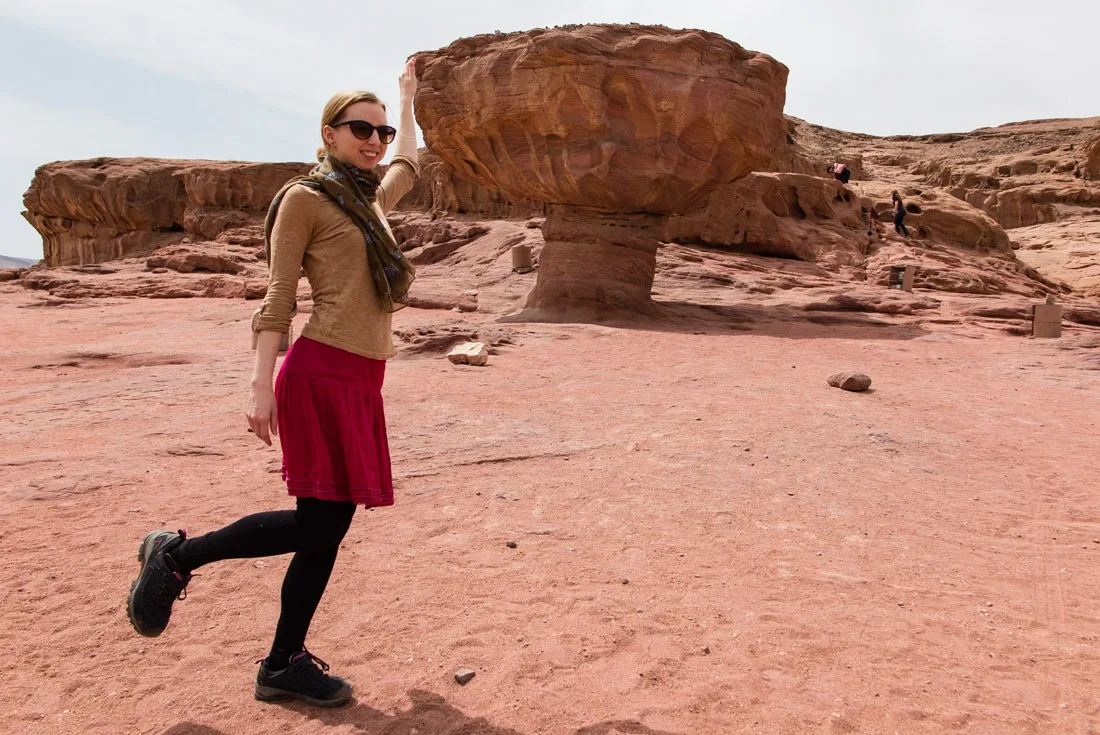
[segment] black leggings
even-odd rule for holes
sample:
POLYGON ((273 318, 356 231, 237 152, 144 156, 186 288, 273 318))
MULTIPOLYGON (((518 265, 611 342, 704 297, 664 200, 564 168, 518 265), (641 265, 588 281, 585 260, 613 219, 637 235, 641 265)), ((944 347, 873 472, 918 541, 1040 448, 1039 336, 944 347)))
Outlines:
POLYGON ((895 231, 904 235, 907 239, 909 236, 909 232, 904 222, 905 214, 905 210, 898 209, 895 213, 894 219, 895 231))
POLYGON ((354 503, 318 500, 313 498, 298 498, 296 510, 264 512, 247 516, 219 530, 187 540, 170 553, 182 572, 187 573, 207 564, 226 559, 262 557, 294 553, 282 585, 280 616, 269 661, 280 669, 288 657, 302 650, 310 623, 326 587, 335 562, 339 546, 350 526, 356 507, 354 503))

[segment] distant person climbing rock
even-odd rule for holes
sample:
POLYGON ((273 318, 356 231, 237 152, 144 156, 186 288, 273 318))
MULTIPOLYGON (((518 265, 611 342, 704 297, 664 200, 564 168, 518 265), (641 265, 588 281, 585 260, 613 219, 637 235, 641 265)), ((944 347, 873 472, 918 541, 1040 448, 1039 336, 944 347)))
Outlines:
POLYGON ((873 205, 865 210, 868 220, 868 235, 872 241, 880 239, 875 211, 873 205))
POLYGON ((895 231, 907 238, 909 237, 909 231, 904 223, 904 219, 907 213, 902 198, 896 190, 892 192, 892 201, 894 208, 894 220, 895 231))
MULTIPOLYGON (((143 636, 158 637, 168 625, 174 601, 182 599, 196 569, 225 560, 292 554, 281 588, 281 610, 270 651, 259 667, 254 683, 254 698, 265 702, 293 698, 318 707, 338 706, 350 700, 353 688, 346 680, 328 673, 329 666, 305 648, 306 635, 358 506, 390 506, 394 500, 382 389, 387 360, 394 355, 391 326, 392 313, 407 305, 414 270, 395 243, 386 215, 411 190, 419 171, 412 104, 416 89, 415 63, 410 59, 401 77, 400 132, 389 124, 386 108, 374 93, 347 91, 331 97, 321 114, 319 164, 308 176, 290 180, 271 203, 266 229, 271 281, 262 307, 253 315, 252 331, 259 335, 246 417, 249 431, 267 445, 277 436, 282 448, 282 478, 297 507, 250 514, 224 527, 193 538, 167 530, 152 530, 139 545, 140 572, 128 596, 127 609, 132 626, 143 636), (313 293, 312 315, 272 380, 279 345, 291 322, 303 265, 313 293), (396 139, 395 156, 383 177, 375 169, 396 139)), ((225 613, 257 617, 256 587, 247 586, 222 602, 225 613)), ((354 601, 345 601, 329 614, 346 619, 345 627, 367 636, 375 634, 354 601)), ((386 563, 384 554, 358 566, 359 584, 370 584, 371 564, 386 563)))
POLYGON ((837 162, 829 165, 826 170, 834 175, 835 179, 840 181, 844 184, 848 184, 851 177, 851 169, 845 164, 837 162))

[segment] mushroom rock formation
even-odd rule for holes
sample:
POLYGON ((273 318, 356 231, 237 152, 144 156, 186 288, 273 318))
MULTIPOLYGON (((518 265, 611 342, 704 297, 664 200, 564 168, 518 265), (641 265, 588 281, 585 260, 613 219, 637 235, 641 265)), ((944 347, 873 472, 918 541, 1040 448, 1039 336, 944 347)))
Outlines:
POLYGON ((767 55, 749 51, 715 33, 647 26, 587 25, 463 38, 441 50, 417 55, 417 117, 429 148, 461 176, 513 199, 545 202, 548 206, 537 284, 528 298, 525 318, 554 320, 655 310, 650 295, 659 240, 669 214, 691 209, 717 187, 768 165, 785 145, 787 128, 783 113, 787 68, 767 55))

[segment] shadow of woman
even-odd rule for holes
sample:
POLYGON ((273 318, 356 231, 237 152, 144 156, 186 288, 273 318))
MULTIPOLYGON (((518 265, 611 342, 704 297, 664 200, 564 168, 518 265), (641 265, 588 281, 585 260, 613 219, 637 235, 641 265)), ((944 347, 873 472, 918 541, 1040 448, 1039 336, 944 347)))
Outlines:
POLYGON ((211 727, 188 722, 184 722, 175 725, 164 731, 161 735, 229 735, 222 731, 211 727))
POLYGON ((619 720, 594 724, 578 729, 574 735, 678 735, 669 731, 657 730, 650 728, 635 720, 619 720))
MULTIPOLYGON (((359 733, 373 735, 411 735, 415 733, 426 735, 524 735, 514 729, 494 726, 484 718, 473 718, 462 712, 435 693, 419 690, 409 690, 408 695, 412 703, 410 708, 389 715, 363 704, 356 703, 351 706, 331 709, 320 709, 295 702, 282 703, 283 707, 330 726, 351 724, 359 733)), ((654 730, 634 720, 612 720, 582 727, 574 735, 678 735, 668 731, 654 730)), ((228 735, 212 727, 189 723, 181 723, 166 730, 162 735, 228 735)))
POLYGON ((282 705, 286 708, 300 713, 329 726, 350 724, 359 732, 371 735, 410 735, 414 732, 427 735, 524 735, 515 730, 492 725, 484 718, 472 718, 450 704, 441 696, 434 693, 420 690, 409 690, 408 695, 412 703, 408 709, 389 715, 360 703, 345 707, 324 710, 293 702, 282 705))

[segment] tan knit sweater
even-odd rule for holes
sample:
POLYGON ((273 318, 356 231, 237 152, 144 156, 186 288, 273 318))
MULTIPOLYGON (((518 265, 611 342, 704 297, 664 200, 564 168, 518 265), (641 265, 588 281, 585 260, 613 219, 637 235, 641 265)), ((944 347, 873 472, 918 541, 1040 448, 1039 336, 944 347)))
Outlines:
MULTIPOLYGON (((296 185, 287 192, 280 206, 271 236, 271 256, 269 288, 262 307, 253 314, 252 331, 287 332, 293 316, 300 273, 304 267, 312 292, 313 310, 301 336, 372 359, 388 359, 394 355, 391 328, 391 313, 384 311, 369 271, 364 235, 349 216, 326 193, 296 185)), ((405 156, 395 156, 378 189, 375 207, 387 229, 386 216, 401 198, 410 191, 419 172, 417 162, 405 156)))

